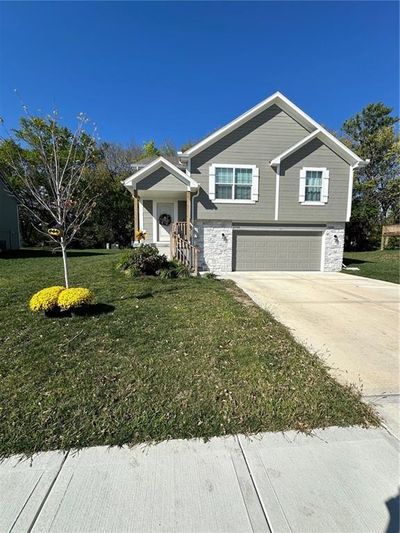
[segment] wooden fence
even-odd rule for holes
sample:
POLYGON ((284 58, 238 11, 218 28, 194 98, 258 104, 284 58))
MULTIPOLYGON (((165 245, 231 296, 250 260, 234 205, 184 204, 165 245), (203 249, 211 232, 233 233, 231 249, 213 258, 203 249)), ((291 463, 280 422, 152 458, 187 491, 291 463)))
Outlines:
POLYGON ((398 225, 391 225, 383 226, 382 229, 381 246, 381 250, 383 250, 387 246, 389 237, 394 236, 400 237, 400 224, 396 224, 398 225))

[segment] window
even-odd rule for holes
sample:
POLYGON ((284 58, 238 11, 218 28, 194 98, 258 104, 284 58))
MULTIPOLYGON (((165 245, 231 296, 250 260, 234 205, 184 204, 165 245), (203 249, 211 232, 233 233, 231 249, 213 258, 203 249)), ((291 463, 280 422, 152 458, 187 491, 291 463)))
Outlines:
POLYGON ((305 201, 317 202, 321 202, 322 184, 322 175, 323 175, 322 171, 316 171, 306 170, 305 194, 305 201))
POLYGON ((219 165, 215 164, 210 166, 210 178, 209 195, 212 200, 223 202, 233 202, 252 203, 258 199, 258 170, 255 166, 249 165, 219 165))
POLYGON ((304 205, 322 205, 328 203, 329 175, 329 171, 325 168, 303 168, 300 172, 299 201, 304 205))

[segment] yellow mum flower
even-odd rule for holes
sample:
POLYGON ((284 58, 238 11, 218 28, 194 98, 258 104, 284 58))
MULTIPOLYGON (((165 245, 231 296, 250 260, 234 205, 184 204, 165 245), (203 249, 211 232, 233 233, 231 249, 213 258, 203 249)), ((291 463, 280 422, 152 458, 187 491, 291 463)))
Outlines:
POLYGON ((91 303, 93 299, 93 293, 89 289, 85 288, 81 288, 71 288, 63 290, 58 296, 58 303, 59 307, 63 310, 67 310, 77 308, 91 303))
POLYGON ((44 289, 34 294, 30 300, 29 304, 30 310, 34 312, 43 311, 49 311, 54 308, 57 307, 59 294, 66 289, 62 286, 53 286, 44 289))

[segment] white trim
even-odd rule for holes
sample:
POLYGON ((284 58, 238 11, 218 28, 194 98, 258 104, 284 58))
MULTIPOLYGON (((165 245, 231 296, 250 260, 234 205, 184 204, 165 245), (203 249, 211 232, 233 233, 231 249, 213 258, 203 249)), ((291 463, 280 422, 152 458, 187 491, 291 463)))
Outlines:
POLYGON ((252 177, 251 198, 254 202, 259 200, 259 184, 260 174, 259 169, 256 165, 253 170, 252 177))
POLYGON ((280 184, 280 164, 276 165, 276 174, 275 195, 275 208, 274 219, 278 221, 279 215, 279 204, 280 184))
POLYGON ((154 243, 158 242, 158 236, 157 217, 157 201, 155 200, 153 200, 153 207, 152 211, 153 221, 153 229, 152 242, 154 243))
MULTIPOLYGON (((255 165, 250 164, 214 163, 209 166, 209 187, 208 194, 210 199, 215 203, 246 204, 254 204, 258 201, 259 191, 259 168, 255 165), (217 199, 215 195, 216 182, 215 181, 215 169, 217 168, 246 169, 252 169, 252 180, 250 192, 251 196, 251 199, 236 199, 232 198, 228 199, 217 199)), ((234 196, 235 186, 235 175, 233 171, 232 194, 234 196)))
POLYGON ((135 190, 139 182, 149 176, 153 172, 162 167, 169 171, 172 174, 186 186, 188 191, 197 190, 199 186, 198 183, 189 176, 163 157, 159 157, 137 172, 123 181, 122 182, 125 187, 135 190))
POLYGON ((278 91, 221 128, 192 147, 185 152, 177 152, 182 160, 189 159, 207 147, 263 111, 274 104, 277 104, 280 108, 298 121, 309 131, 315 133, 313 130, 317 129, 319 133, 324 135, 326 140, 340 148, 350 156, 357 162, 364 162, 361 158, 337 139, 286 97, 278 91))
POLYGON ((143 225, 144 219, 144 212, 143 214, 144 207, 142 202, 144 201, 139 197, 139 229, 143 230, 144 229, 143 225))
POLYGON ((214 163, 209 166, 216 168, 216 167, 220 168, 219 167, 227 168, 225 167, 234 168, 241 168, 246 169, 250 168, 254 170, 257 169, 257 166, 252 164, 244 164, 224 163, 214 163))
POLYGON ((297 232, 322 233, 326 228, 326 226, 276 226, 265 224, 267 225, 251 226, 244 226, 236 225, 232 227, 233 231, 259 231, 263 232, 267 231, 270 232, 274 232, 274 231, 283 233, 292 232, 290 233, 297 232))
POLYGON ((254 200, 244 200, 226 199, 217 199, 212 201, 215 204, 219 204, 223 203, 228 204, 254 204, 257 202, 254 200))
POLYGON ((301 167, 299 179, 300 179, 299 192, 299 201, 301 205, 309 206, 314 205, 318 205, 322 206, 328 204, 329 178, 329 170, 325 167, 301 167), (307 171, 311 171, 322 172, 322 177, 320 195, 320 201, 301 200, 302 197, 303 199, 302 188, 304 182, 304 197, 305 199, 306 176, 307 171), (323 200, 323 197, 326 197, 326 201, 323 200))
POLYGON ((346 222, 350 221, 351 216, 352 202, 353 182, 354 178, 354 167, 350 165, 349 168, 349 174, 348 195, 348 199, 346 215, 346 222))
POLYGON ((279 155, 274 158, 270 163, 271 166, 280 164, 283 159, 284 159, 312 140, 313 139, 318 136, 319 132, 319 130, 315 130, 310 134, 293 145, 279 155))
POLYGON ((325 268, 325 256, 326 236, 326 229, 325 229, 322 234, 321 243, 321 258, 320 271, 323 272, 324 272, 325 268))
POLYGON ((318 128, 318 129, 293 145, 272 160, 270 164, 275 165, 281 163, 286 158, 307 144, 314 139, 317 138, 323 142, 336 153, 340 152, 344 155, 350 156, 358 162, 362 162, 364 161, 360 158, 346 146, 338 140, 331 134, 321 127, 318 128))

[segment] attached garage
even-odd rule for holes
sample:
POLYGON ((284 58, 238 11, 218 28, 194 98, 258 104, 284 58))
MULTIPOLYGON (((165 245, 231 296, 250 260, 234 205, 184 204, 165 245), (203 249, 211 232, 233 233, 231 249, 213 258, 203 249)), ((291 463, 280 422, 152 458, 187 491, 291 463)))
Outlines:
POLYGON ((290 231, 272 230, 245 230, 237 229, 233 234, 233 270, 238 271, 320 271, 321 265, 322 230, 318 230, 298 229, 290 231))

